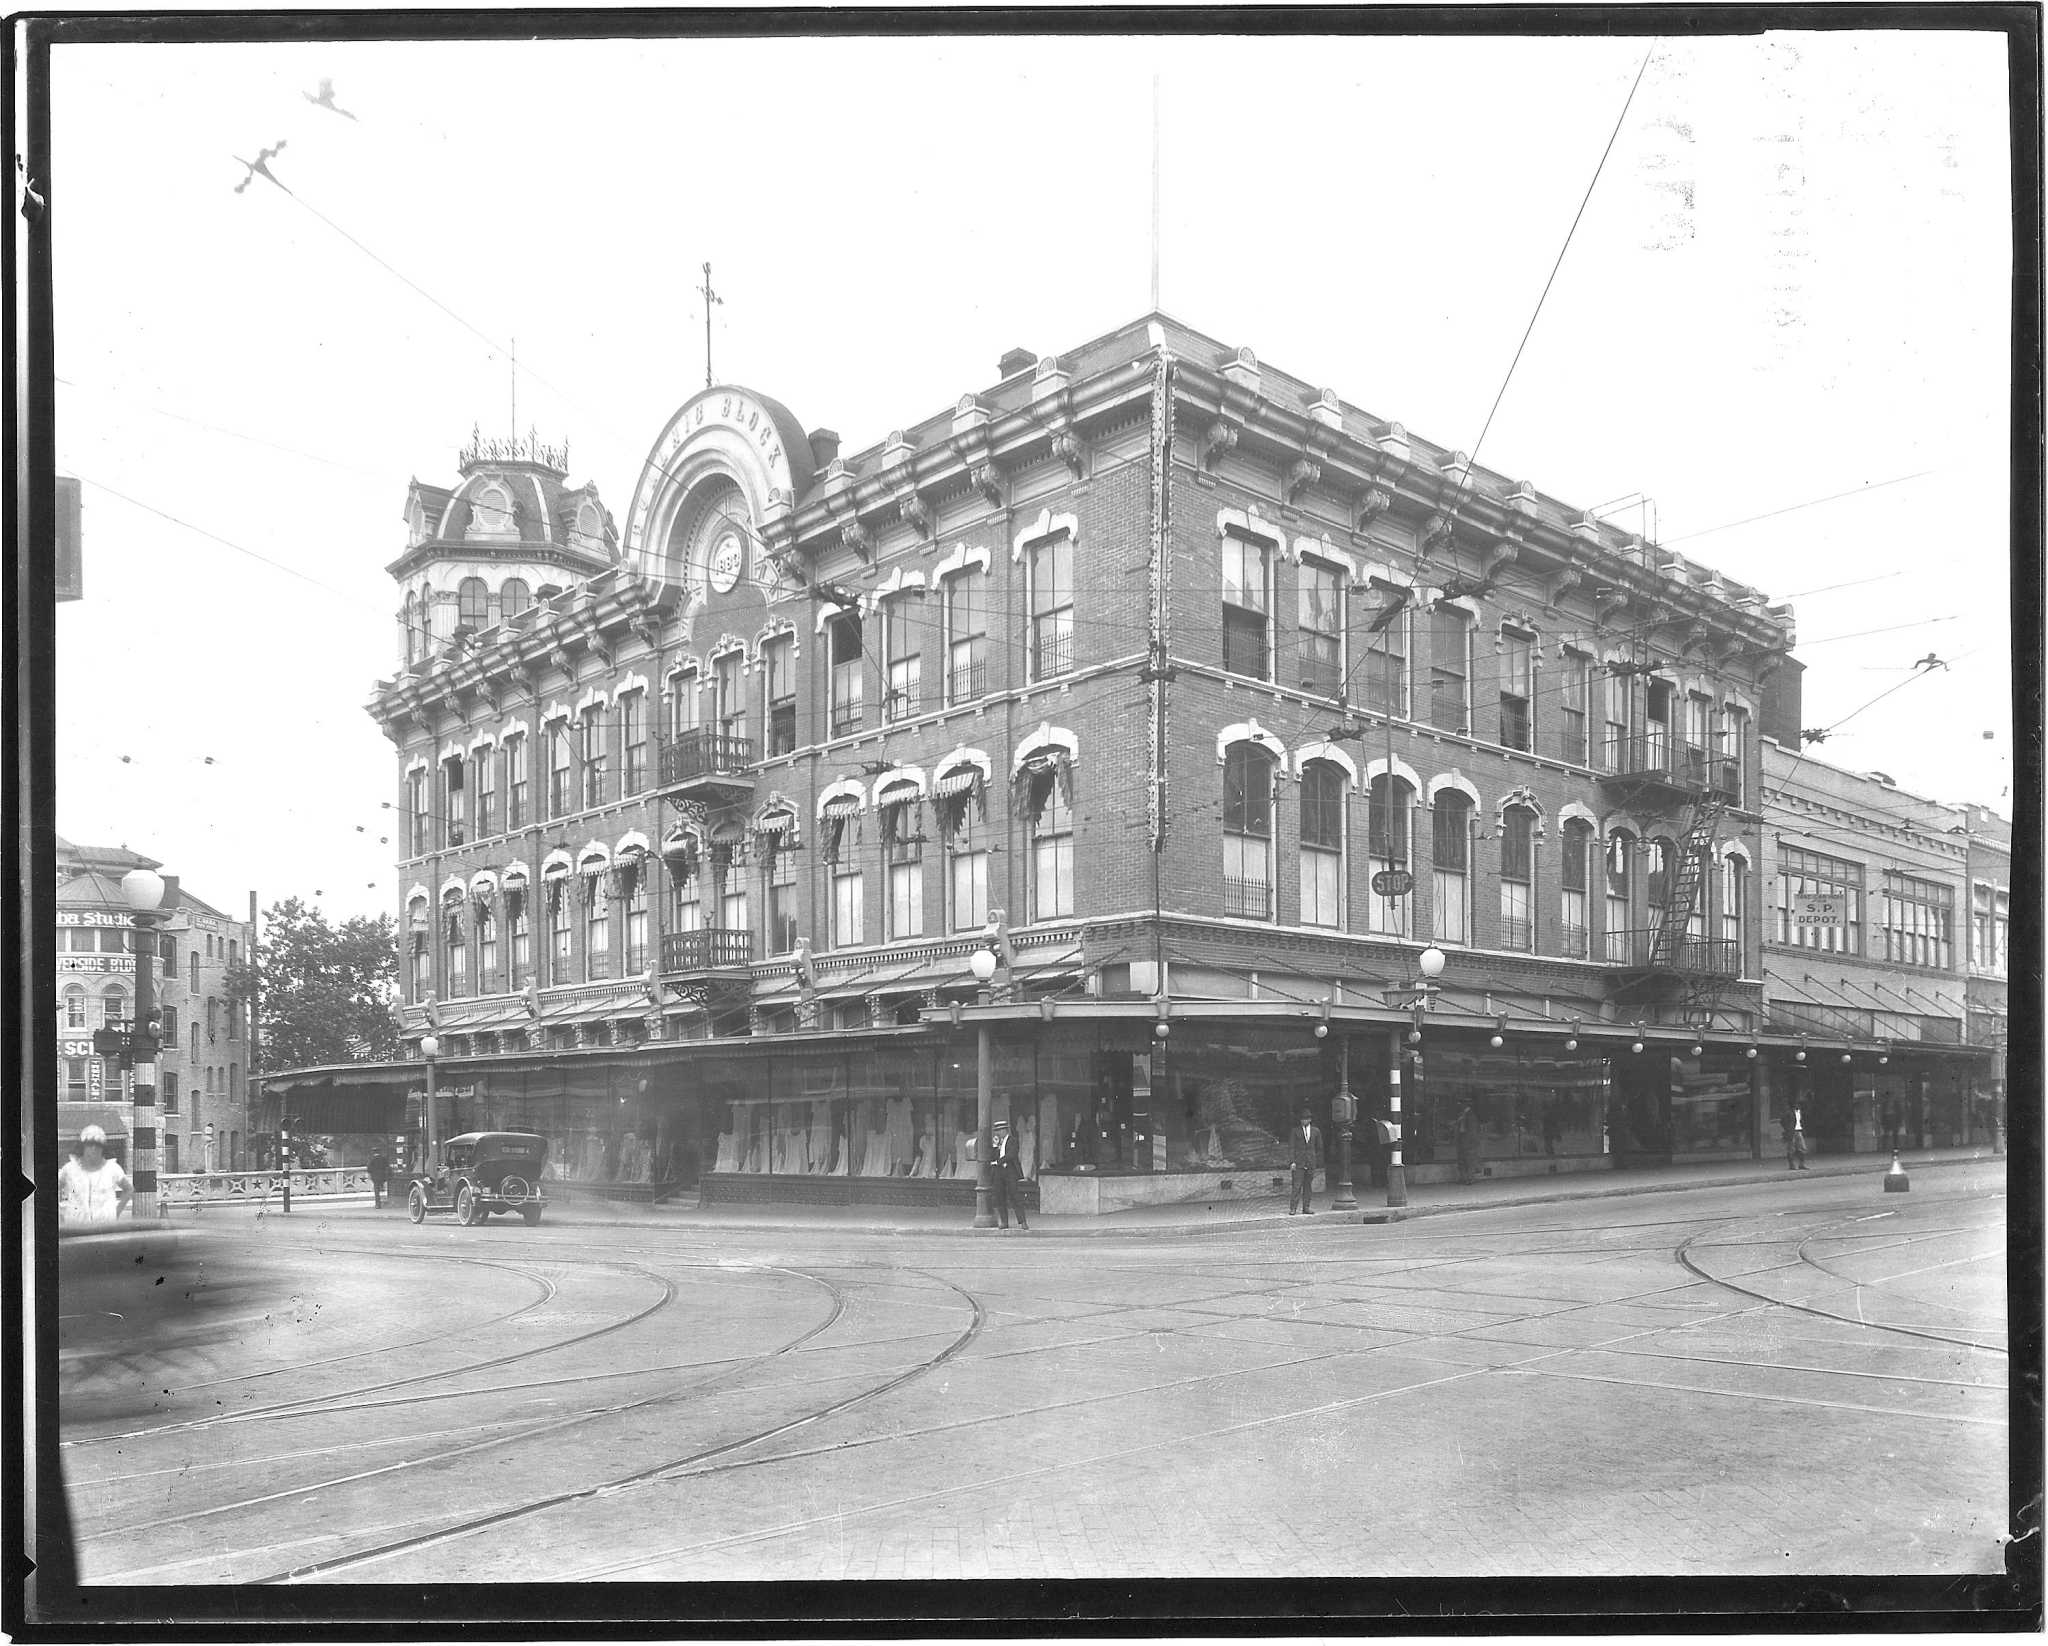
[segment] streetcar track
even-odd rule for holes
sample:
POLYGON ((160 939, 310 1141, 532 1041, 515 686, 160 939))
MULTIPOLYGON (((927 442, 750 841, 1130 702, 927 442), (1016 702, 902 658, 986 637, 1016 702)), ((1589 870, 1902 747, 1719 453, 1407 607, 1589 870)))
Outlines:
POLYGON ((633 1265, 633 1271, 657 1282, 662 1294, 645 1307, 624 1318, 550 1344, 531 1346, 463 1366, 422 1372, 384 1382, 287 1401, 268 1406, 99 1435, 77 1437, 60 1442, 67 1449, 245 1423, 346 1411, 362 1403, 362 1397, 435 1380, 465 1376, 582 1345, 635 1324, 670 1304, 679 1292, 676 1282, 633 1265))
MULTIPOLYGON (((280 1491, 237 1500, 178 1515, 156 1517, 148 1523, 99 1531, 96 1536, 112 1537, 254 1507, 288 1497, 301 1497, 382 1475, 433 1465, 519 1440, 525 1440, 701 1392, 705 1379, 685 1388, 581 1412, 567 1414, 532 1424, 517 1432, 489 1436, 455 1449, 318 1482, 296 1484, 280 1491)), ((819 1277, 778 1268, 771 1272, 796 1273, 823 1286, 832 1297, 832 1307, 825 1318, 794 1339, 754 1359, 768 1359, 784 1353, 831 1327, 844 1313, 845 1299, 838 1289, 819 1277)), ((674 1282, 667 1282, 673 1295, 674 1282)))
MULTIPOLYGON (((295 1582, 429 1548, 565 1504, 606 1496, 708 1459, 723 1456, 808 1425, 888 1393, 948 1362, 977 1338, 987 1319, 981 1299, 950 1281, 924 1270, 909 1270, 950 1289, 967 1301, 973 1313, 967 1327, 936 1355, 872 1387, 798 1417, 676 1459, 671 1459, 597 1485, 574 1489, 384 1545, 250 1580, 258 1583, 295 1582)), ((813 1275, 836 1293, 830 1282, 813 1275)))
MULTIPOLYGON (((1674 1250, 1678 1261, 1688 1270, 1709 1284, 1774 1305, 1863 1330, 1881 1331, 2009 1357, 2007 1346, 1981 1343, 1930 1330, 1849 1316, 1813 1305, 1782 1298, 1706 1272, 1690 1255, 1694 1246, 1710 1249, 1763 1244, 1792 1245, 1796 1256, 1791 1263, 1775 1265, 1764 1273, 1804 1265, 1833 1279, 1855 1284, 1807 1258, 1804 1247, 1828 1228, 1852 1221, 1849 1217, 1838 1217, 1833 1224, 1793 1240, 1781 1239, 1775 1242, 1743 1241, 1712 1242, 1703 1235, 1690 1236, 1674 1250)), ((1731 1226, 1755 1220, 1744 1217, 1724 1220, 1731 1226)), ((1834 1208, 1811 1208, 1819 1212, 1834 1208)))

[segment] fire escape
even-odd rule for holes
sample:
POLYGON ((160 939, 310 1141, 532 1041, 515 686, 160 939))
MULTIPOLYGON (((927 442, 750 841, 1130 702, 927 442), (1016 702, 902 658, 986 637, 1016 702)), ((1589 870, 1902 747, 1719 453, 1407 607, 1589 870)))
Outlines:
POLYGON ((703 919, 697 928, 662 932, 658 977, 672 998, 707 1009, 715 1015, 745 1007, 754 948, 752 929, 721 925, 727 876, 745 874, 744 814, 755 792, 753 740, 714 728, 691 728, 658 743, 656 795, 663 815, 663 840, 679 836, 683 844, 670 856, 670 871, 675 880, 696 880, 703 919))
POLYGON ((1674 726, 1653 721, 1651 730, 1633 735, 1609 753, 1609 768, 1599 776, 1603 793, 1641 818, 1682 817, 1682 833, 1656 924, 1652 928, 1609 935, 1608 959, 1619 963, 1612 976, 1616 1003, 1634 1008, 1674 1008, 1686 1023, 1709 1024, 1728 984, 1739 978, 1742 962, 1739 941, 1696 935, 1692 922, 1702 903, 1720 821, 1739 796, 1739 763, 1676 736, 1674 726))

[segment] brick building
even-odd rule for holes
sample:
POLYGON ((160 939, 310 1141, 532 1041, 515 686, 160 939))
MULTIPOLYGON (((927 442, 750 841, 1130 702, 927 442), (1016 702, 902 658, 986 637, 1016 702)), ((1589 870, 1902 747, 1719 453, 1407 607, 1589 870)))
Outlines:
POLYGON ((1767 1060, 1767 1108, 1773 1137, 1785 1108, 1799 1106, 1810 1147, 1820 1153, 1903 1148, 1993 1142, 2003 1082, 2002 1048, 2010 883, 2010 823, 1982 807, 1947 804, 1910 794, 1883 772, 1850 772, 1827 761, 1801 737, 1800 669, 1795 663, 1775 675, 1765 696, 1762 719, 1765 914, 1763 956, 1766 1028, 1799 1041, 1790 1058, 1767 1060))
MULTIPOLYGON (((161 1014, 156 1116, 158 1169, 165 1173, 244 1169, 251 1164, 248 1104, 249 1038, 244 1007, 227 993, 227 969, 242 959, 251 938, 248 925, 223 914, 166 875, 166 893, 155 923, 158 968, 152 978, 153 1002, 161 1014)), ((115 1062, 92 1053, 93 1030, 131 1021, 135 996, 134 927, 119 881, 133 868, 159 869, 157 861, 121 847, 83 847, 58 839, 57 985, 59 1062, 64 1082, 59 1104, 60 1134, 68 1144, 85 1123, 101 1124, 117 1157, 126 1160, 135 1135, 124 1073, 115 1062)))
MULTIPOLYGON (((1049 1205, 1266 1189, 1300 1105, 1327 1116, 1341 1080, 1382 1111, 1394 1058, 1411 1059, 1410 1169, 1447 1173, 1453 1121, 1472 1107, 1491 1171, 1545 1171, 1754 1153, 1764 1145, 1763 1067, 1795 1044, 1765 1034, 1760 962, 1759 702, 1794 640, 1789 608, 1156 314, 1059 356, 1004 355, 996 383, 854 455, 754 391, 722 386, 691 397, 658 435, 618 527, 546 447, 472 443, 454 488, 412 487, 401 581, 401 667, 370 704, 398 750, 405 1036, 437 1035, 444 1132, 483 1122, 547 1132, 565 1178, 830 1197, 964 1194, 974 1117, 976 1028, 992 1030, 997 1113, 1012 1116, 1049 1205), (1449 955, 1415 1058, 1408 990, 1428 944, 1449 955), (1000 964, 984 1001, 968 963, 985 946, 1000 964)), ((290 1072, 269 1082, 314 1129, 379 1130, 423 1083, 420 1065, 290 1072)))

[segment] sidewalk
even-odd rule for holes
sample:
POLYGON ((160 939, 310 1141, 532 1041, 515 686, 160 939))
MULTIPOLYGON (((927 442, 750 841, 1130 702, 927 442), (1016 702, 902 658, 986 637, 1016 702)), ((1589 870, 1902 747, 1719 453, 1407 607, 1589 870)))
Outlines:
MULTIPOLYGON (((1388 1209, 1383 1188, 1355 1187, 1356 1211, 1331 1212, 1328 1193, 1320 1196, 1313 1220, 1289 1216, 1284 1196, 1213 1203, 1193 1202, 1138 1208, 1095 1216, 1033 1214, 1029 1238, 1194 1237, 1221 1230, 1245 1234, 1396 1221, 1460 1212, 1781 1181, 1791 1176, 1780 1159, 1623 1171, 1616 1170, 1410 1187, 1406 1208, 1388 1209)), ((974 1230, 963 1208, 760 1205, 699 1208, 686 1197, 680 1204, 609 1207, 583 1200, 552 1205, 542 1227, 660 1226, 670 1228, 796 1233, 841 1230, 871 1234, 997 1238, 1003 1232, 974 1230)), ((1877 1196, 1891 1160, 1887 1154, 1813 1157, 1805 1180, 1861 1176, 1877 1196)), ((292 1217, 344 1215, 405 1218, 402 1201, 373 1212, 365 1195, 297 1199, 292 1217)), ((1939 1168, 2005 1159, 1986 1146, 1903 1152, 1899 1160, 1910 1176, 1939 1168)))

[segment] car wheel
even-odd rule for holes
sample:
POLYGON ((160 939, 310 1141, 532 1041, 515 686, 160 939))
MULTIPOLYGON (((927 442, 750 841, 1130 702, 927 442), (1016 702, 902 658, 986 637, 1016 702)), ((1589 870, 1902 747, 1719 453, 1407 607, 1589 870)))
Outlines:
POLYGON ((423 1223, 427 1211, 426 1198, 422 1188, 417 1184, 413 1184, 409 1190, 407 1206, 407 1214, 410 1221, 416 1224, 423 1223))
POLYGON ((477 1198, 471 1186, 465 1183, 458 1190, 455 1206, 457 1221, 466 1226, 472 1226, 479 1221, 477 1198))
POLYGON ((525 1205, 519 1208, 521 1216, 529 1227, 538 1225, 541 1219, 542 1208, 537 1205, 525 1205))

